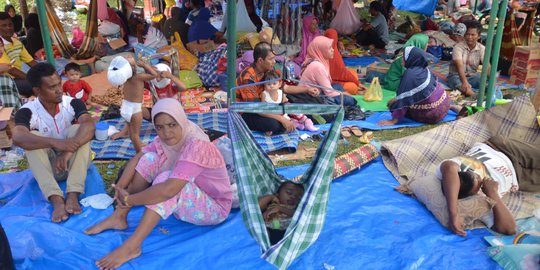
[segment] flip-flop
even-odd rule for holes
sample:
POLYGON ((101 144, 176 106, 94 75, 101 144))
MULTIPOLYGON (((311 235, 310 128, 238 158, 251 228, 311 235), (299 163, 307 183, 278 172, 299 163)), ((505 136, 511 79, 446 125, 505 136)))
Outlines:
POLYGON ((363 134, 363 133, 359 127, 357 126, 350 126, 349 129, 350 133, 351 131, 353 135, 357 137, 361 137, 363 134))
POLYGON ((341 136, 345 138, 348 138, 352 136, 351 132, 350 131, 349 127, 342 127, 340 131, 341 136))
POLYGON ((367 132, 366 132, 361 136, 359 140, 361 143, 368 144, 370 143, 373 138, 374 140, 373 132, 369 131, 367 132))

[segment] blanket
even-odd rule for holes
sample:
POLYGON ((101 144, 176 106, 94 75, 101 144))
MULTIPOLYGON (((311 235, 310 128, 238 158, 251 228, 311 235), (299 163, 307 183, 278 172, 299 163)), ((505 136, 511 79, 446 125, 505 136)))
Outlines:
MULTIPOLYGON (((436 167, 442 160, 454 157, 464 153, 476 142, 483 142, 495 135, 499 135, 534 143, 540 143, 540 129, 535 119, 536 113, 527 95, 522 95, 510 103, 494 107, 466 118, 443 125, 421 133, 383 143, 381 153, 385 164, 400 184, 405 184, 410 180, 434 172, 436 167)), ((531 216, 534 209, 539 207, 538 202, 533 194, 522 192, 506 195, 503 200, 515 217, 520 218, 531 216)))

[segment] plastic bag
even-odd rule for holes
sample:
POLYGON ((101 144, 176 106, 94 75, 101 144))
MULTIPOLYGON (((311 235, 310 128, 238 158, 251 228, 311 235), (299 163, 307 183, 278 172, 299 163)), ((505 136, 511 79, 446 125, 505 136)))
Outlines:
POLYGON ((105 209, 109 206, 114 202, 113 198, 104 193, 99 193, 101 194, 96 194, 85 198, 80 201, 81 205, 85 207, 91 206, 92 207, 96 209, 105 209))
POLYGON ((213 141, 213 143, 223 156, 226 166, 227 171, 229 176, 230 182, 232 184, 236 183, 236 175, 233 157, 232 148, 232 144, 231 139, 225 136, 223 136, 213 141))
POLYGON ((379 78, 375 77, 372 81, 369 88, 364 96, 364 100, 367 101, 382 101, 383 99, 382 89, 379 82, 379 78))

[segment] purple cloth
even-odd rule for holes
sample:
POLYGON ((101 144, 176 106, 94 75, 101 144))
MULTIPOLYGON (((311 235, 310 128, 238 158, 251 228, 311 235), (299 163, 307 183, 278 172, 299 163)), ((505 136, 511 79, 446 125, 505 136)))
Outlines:
POLYGON ((396 119, 402 119, 406 116, 418 122, 430 124, 434 124, 440 122, 447 114, 450 106, 448 97, 443 87, 438 83, 433 93, 426 99, 416 104, 411 107, 405 107, 392 111, 392 117, 396 119), (431 108, 418 108, 423 105, 426 107, 433 107, 431 108))

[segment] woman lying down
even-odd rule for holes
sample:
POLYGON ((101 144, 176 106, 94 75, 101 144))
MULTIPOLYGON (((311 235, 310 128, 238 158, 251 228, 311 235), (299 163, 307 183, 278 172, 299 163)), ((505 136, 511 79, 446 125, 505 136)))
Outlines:
POLYGON ((449 229, 461 236, 467 236, 458 214, 458 200, 474 195, 480 192, 495 201, 495 205, 490 213, 480 219, 489 227, 499 233, 511 235, 516 233, 516 224, 514 218, 509 210, 504 204, 501 199, 504 194, 518 190, 536 192, 540 191, 540 144, 534 144, 496 136, 483 143, 476 143, 464 156, 460 156, 443 161, 437 170, 436 175, 442 182, 443 192, 446 198, 449 215, 449 229))

